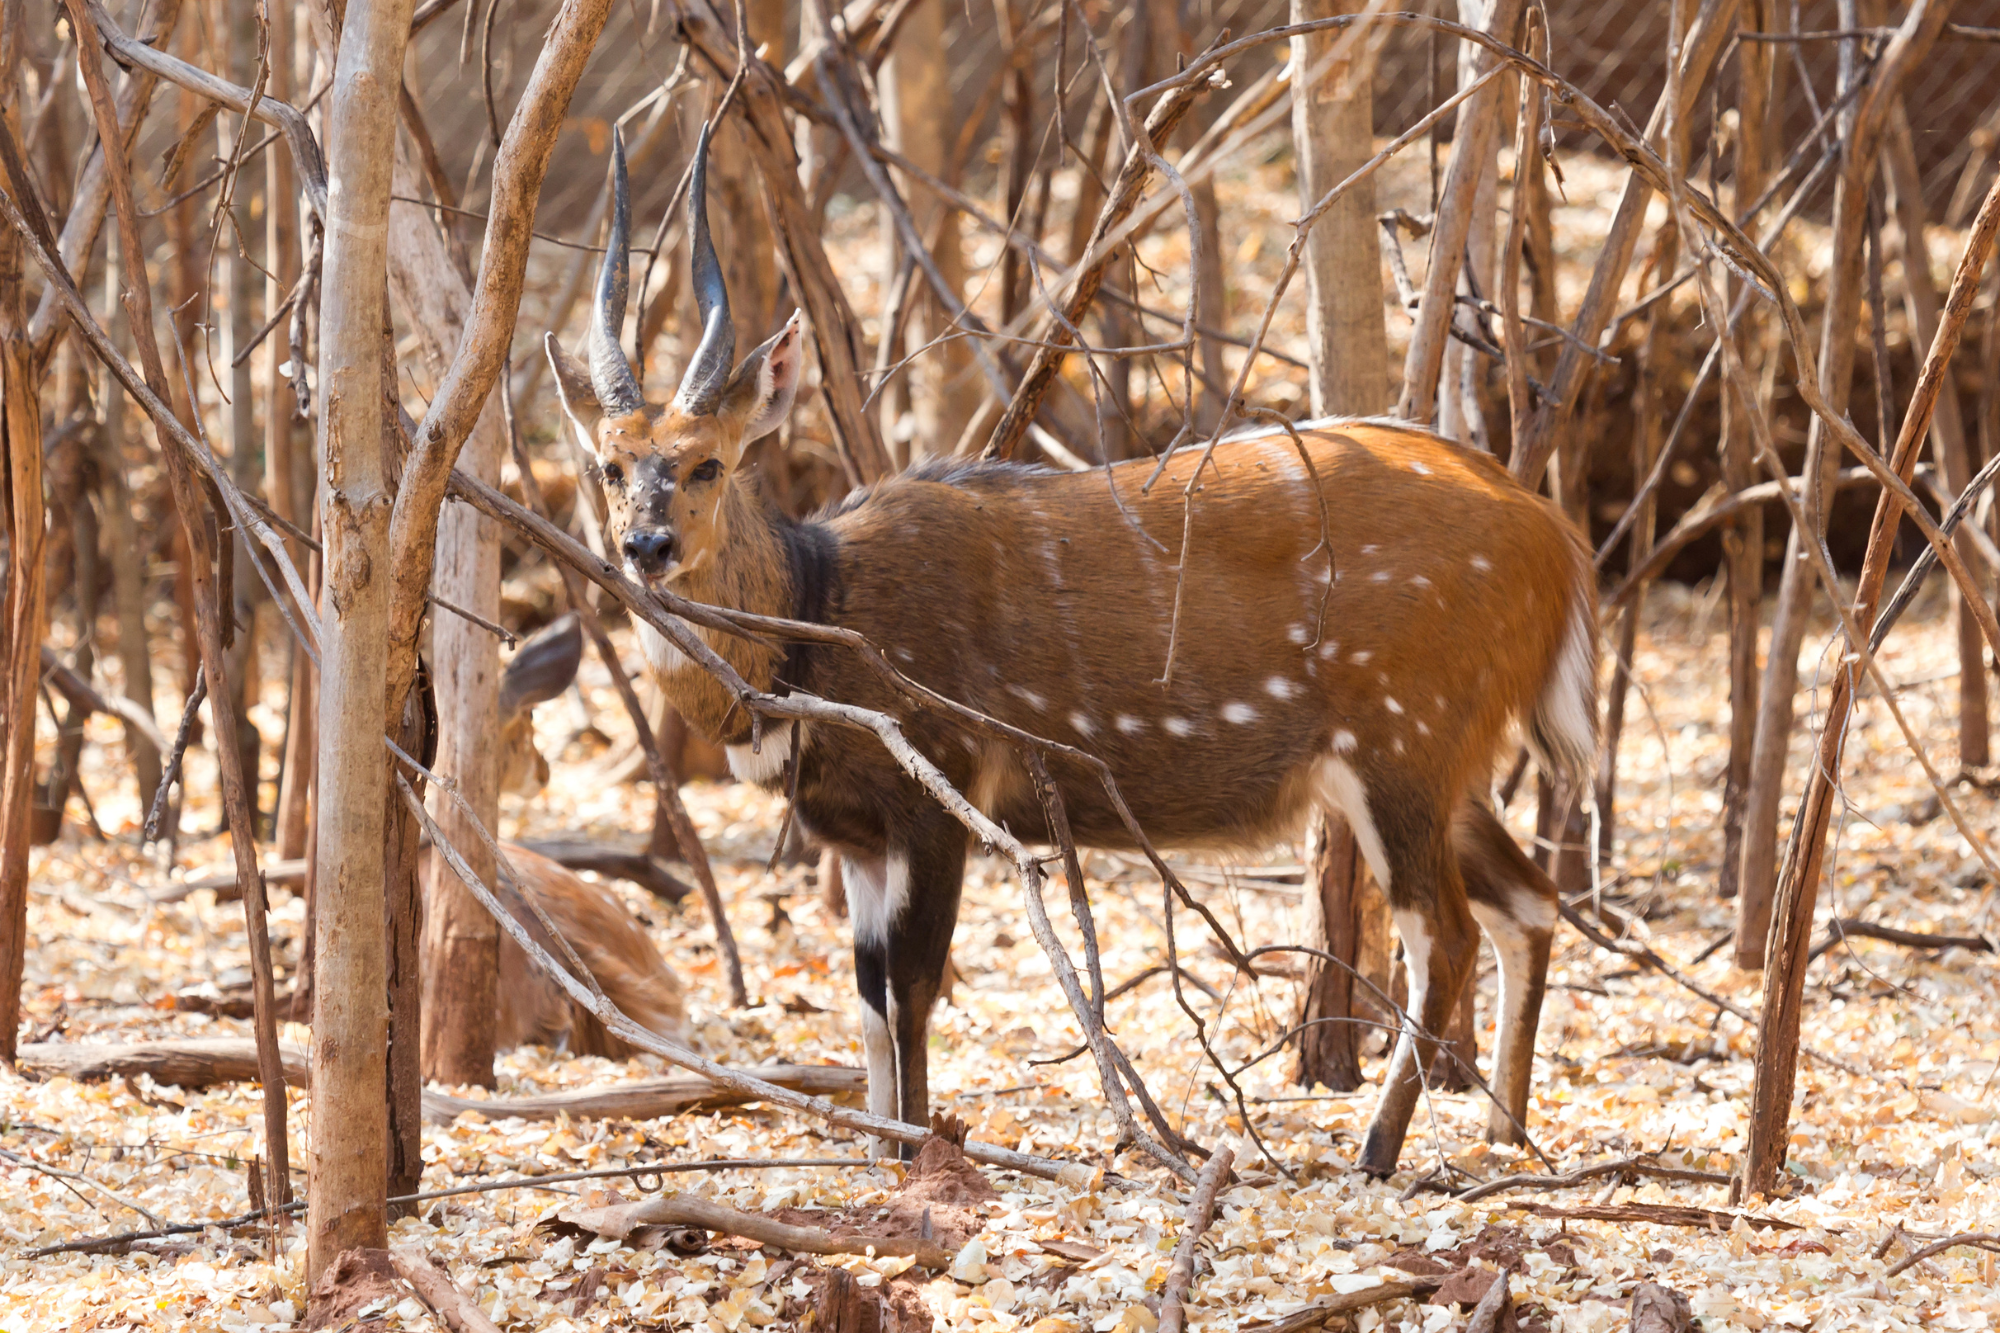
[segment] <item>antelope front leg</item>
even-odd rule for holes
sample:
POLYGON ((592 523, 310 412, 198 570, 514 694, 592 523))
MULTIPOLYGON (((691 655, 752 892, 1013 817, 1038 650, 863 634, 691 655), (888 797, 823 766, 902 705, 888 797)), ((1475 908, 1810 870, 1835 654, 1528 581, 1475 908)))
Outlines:
MULTIPOLYGON (((850 858, 844 863, 854 932, 857 980, 862 998, 863 1034, 869 1069, 869 1107, 871 1112, 922 1127, 929 1122, 927 1063, 928 1020, 940 986, 956 918, 965 854, 965 834, 953 824, 925 831, 931 836, 893 843, 881 858, 850 858)), ((886 1156, 888 1145, 872 1144, 870 1149, 886 1156)), ((901 1156, 914 1157, 914 1148, 903 1144, 901 1156)))
POLYGON ((1386 1072, 1380 1100, 1365 1138, 1359 1168, 1381 1179, 1393 1175, 1407 1130, 1422 1090, 1422 1071, 1431 1068, 1439 1043, 1432 1034, 1442 1033, 1475 956, 1477 933, 1461 896, 1456 895, 1430 913, 1401 908, 1394 913, 1409 977, 1409 1016, 1386 1072))

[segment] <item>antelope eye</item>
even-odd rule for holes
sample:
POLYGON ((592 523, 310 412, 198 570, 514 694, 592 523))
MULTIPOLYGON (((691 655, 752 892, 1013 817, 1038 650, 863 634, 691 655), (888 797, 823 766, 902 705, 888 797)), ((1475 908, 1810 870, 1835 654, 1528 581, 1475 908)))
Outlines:
POLYGON ((689 482, 698 483, 713 481, 720 475, 721 467, 719 459, 711 458, 698 465, 689 475, 689 482))
POLYGON ((622 488, 625 478, 624 469, 616 462, 603 464, 602 475, 606 484, 615 488, 622 488))

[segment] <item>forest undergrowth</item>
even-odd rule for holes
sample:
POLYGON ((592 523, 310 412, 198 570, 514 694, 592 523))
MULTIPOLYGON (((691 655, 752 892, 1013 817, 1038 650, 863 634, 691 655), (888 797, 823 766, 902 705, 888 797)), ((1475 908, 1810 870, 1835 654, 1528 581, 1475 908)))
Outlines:
MULTIPOLYGON (((1825 952, 1808 976, 1805 1045, 1785 1196, 1733 1205, 1724 1183, 1600 1178, 1566 1190, 1514 1188, 1463 1204, 1443 1193, 1512 1174, 1564 1171, 1644 1153, 1680 1169, 1728 1174, 1744 1147, 1754 1031, 1665 976, 1595 947, 1565 926, 1559 930, 1528 1128, 1540 1153, 1486 1147, 1480 1094, 1434 1094, 1421 1109, 1395 1179, 1373 1183, 1350 1169, 1376 1090, 1334 1095, 1287 1084, 1288 1050, 1242 1073, 1257 1138, 1251 1139, 1160 976, 1109 1003, 1111 1027, 1173 1120, 1200 1143, 1235 1147, 1241 1182, 1224 1192, 1190 1310, 1194 1328, 1247 1329, 1327 1297, 1421 1274, 1507 1266, 1522 1327, 1589 1333, 1623 1327, 1634 1282, 1654 1280, 1686 1293, 1704 1329, 1985 1328, 2000 1316, 1994 1251, 1959 1247, 1889 1276, 1911 1250, 1999 1215, 2000 960, 1987 951, 1915 949, 1856 937, 1825 952)), ((1016 884, 1000 861, 974 856, 952 955, 959 982, 933 1023, 932 1099, 981 1138, 1104 1169, 1093 1189, 987 1172, 999 1194, 947 1273, 927 1274, 904 1259, 827 1259, 911 1293, 944 1328, 1149 1331, 1186 1199, 1119 1136, 1087 1060, 1050 1064, 1082 1038, 1026 925, 1016 884)), ((0 1075, 0 1330, 287 1327, 304 1312, 302 1232, 214 1229, 88 1253, 23 1258, 36 1247, 249 1211, 246 1165, 260 1115, 253 1085, 186 1091, 140 1077, 95 1084, 0 1075)), ((109 843, 74 834, 36 853, 26 994, 32 1036, 71 1042, 249 1035, 249 1022, 178 1008, 248 978, 241 912, 204 889, 172 901, 171 883, 229 861, 215 826, 212 760, 193 753, 187 837, 172 875, 136 847, 137 811, 112 727, 93 719, 85 778, 109 843)), ((499 1190, 438 1200, 392 1225, 393 1243, 422 1245, 503 1329, 669 1328, 737 1332, 792 1319, 808 1288, 805 1268, 743 1244, 647 1248, 567 1233, 553 1215, 588 1194, 639 1196, 630 1180, 499 1190)), ((1734 917, 1714 893, 1726 703, 1709 649, 1719 608, 1711 590, 1661 588, 1648 603, 1620 772, 1617 843, 1598 891, 1633 921, 1632 931, 1705 989, 1754 1009, 1759 983, 1714 946, 1734 917)), ((766 872, 782 802, 746 785, 693 784, 686 791, 742 946, 753 1006, 733 1012, 696 898, 679 910, 619 885, 689 989, 690 1025, 703 1052, 731 1062, 862 1062, 846 924, 823 904, 808 867, 766 872)), ((1822 912, 1955 936, 1992 932, 1993 884, 1936 804, 1879 700, 1865 700, 1857 718, 1830 890, 1822 912)), ((462 1116, 426 1127, 424 1189, 684 1159, 860 1157, 861 1142, 774 1111, 749 1108, 636 1122, 462 1116)), ((630 741, 608 678, 590 662, 578 701, 545 705, 536 721, 555 773, 544 794, 506 806, 506 835, 624 835, 649 823, 649 790, 602 780, 630 741)), ((1192 1002, 1232 1067, 1261 1054, 1288 1027, 1296 987, 1283 976, 1237 977, 1184 911, 1176 924, 1192 1002)), ((875 1211, 895 1195, 900 1166, 857 1164, 706 1172, 674 1184, 749 1209, 875 1211)), ((1227 859, 1183 859, 1190 884, 1241 940, 1283 941, 1299 896, 1300 847, 1289 843, 1227 859)), ((1093 853, 1084 862, 1111 983, 1165 961, 1159 884, 1133 860, 1093 853)), ((1929 597, 1889 641, 1881 660, 1918 735, 1949 737, 1955 648, 1942 598, 1929 597)), ((626 1064, 526 1047, 500 1059, 500 1096, 627 1082, 664 1071, 650 1056, 626 1064)), ((1460 1315, 1405 1298, 1363 1309, 1351 1327, 1444 1330, 1460 1315)), ((304 904, 280 887, 271 913, 281 959, 296 960, 304 904)), ((1971 774, 1957 789, 1976 828, 2000 828, 1991 774, 1971 774)), ((373 1313, 392 1330, 438 1326, 416 1299, 395 1296, 373 1313)), ((292 1091, 293 1161, 302 1182, 310 1099, 292 1091)), ((1811 635, 1802 680, 1829 668, 1831 624, 1811 635)), ((1491 952, 1481 970, 1482 1060, 1490 1057, 1491 952)), ((1519 800, 1509 816, 1524 839, 1533 817, 1519 800)), ((1956 756, 1939 740, 1932 762, 1953 774, 1956 756)))

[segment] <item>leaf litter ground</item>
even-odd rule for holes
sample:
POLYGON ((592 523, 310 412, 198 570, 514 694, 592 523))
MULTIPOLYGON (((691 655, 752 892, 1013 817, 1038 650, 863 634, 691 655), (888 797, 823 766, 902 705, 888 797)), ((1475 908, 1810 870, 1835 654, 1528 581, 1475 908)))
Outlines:
MULTIPOLYGON (((1524 1322, 1572 1333, 1622 1328, 1632 1285, 1650 1279, 1686 1292, 1705 1328, 1990 1327, 2000 1312, 1992 1252, 1955 1249, 1892 1279, 1885 1270, 1919 1238, 1875 1254, 1891 1227, 1923 1239, 1990 1227, 2000 1210, 1993 1086, 2000 1061, 2000 967, 1989 953, 1914 951, 1858 939, 1823 956, 1810 972, 1805 1040, 1863 1073, 1803 1062, 1786 1196, 1744 1209, 1798 1228, 1682 1227, 1541 1217, 1514 1205, 1665 1204, 1729 1211, 1725 1187, 1652 1182, 1497 1195, 1466 1205, 1406 1186, 1442 1164, 1455 1183, 1539 1168, 1532 1155, 1485 1147, 1478 1095, 1434 1095, 1418 1117, 1397 1179, 1373 1184, 1348 1169, 1375 1094, 1314 1095, 1284 1082, 1286 1055, 1245 1074, 1259 1131, 1295 1184, 1247 1140, 1159 978, 1110 1003, 1111 1024, 1169 1113, 1198 1141, 1235 1143, 1245 1182, 1226 1192, 1196 1281, 1193 1326, 1229 1330, 1422 1269, 1508 1266, 1524 1322)), ((1137 1183, 1084 1190, 993 1174, 998 1196, 948 1274, 905 1273, 908 1260, 826 1260, 915 1292, 940 1328, 1149 1331, 1185 1203, 1137 1153, 1123 1152, 1087 1062, 1041 1064, 1081 1038, 1022 919, 1018 886, 992 858, 974 858, 953 953, 961 981, 933 1025, 932 1096, 983 1138, 1102 1166, 1137 1183)), ((149 1224, 223 1219, 249 1209, 244 1162, 257 1149, 258 1097, 249 1085, 188 1092, 137 1079, 95 1085, 0 1076, 0 1330, 285 1327, 304 1316, 301 1234, 213 1230, 105 1254, 14 1258, 30 1248, 149 1224)), ((1598 950, 1563 928, 1542 1033, 1530 1128, 1562 1170, 1649 1150, 1696 1169, 1732 1170, 1744 1146, 1754 1033, 1665 978, 1598 950)), ((422 1246, 506 1329, 669 1328, 729 1332, 786 1323, 814 1288, 811 1269, 725 1240, 694 1254, 556 1234, 541 1223, 586 1195, 638 1197, 630 1181, 498 1191, 441 1201, 394 1225, 394 1242, 422 1246)), ((30 1033, 74 1042, 249 1033, 247 1022, 170 1009, 175 993, 230 985, 248 973, 239 908, 200 890, 182 902, 152 902, 162 869, 133 850, 130 782, 109 766, 92 775, 113 844, 68 839, 36 854, 27 989, 30 1033)), ((1639 915, 1643 938, 1710 988, 1754 1008, 1758 982, 1718 953, 1690 963, 1731 926, 1730 906, 1713 898, 1724 738, 1714 598, 1667 589, 1651 599, 1621 771, 1619 843, 1606 889, 1639 915)), ((845 924, 825 909, 805 868, 765 873, 780 802, 747 786, 693 785, 688 795, 738 930, 755 1005, 730 1013, 705 921, 620 887, 685 979, 699 1045, 721 1059, 861 1062, 845 924)), ((1869 700, 1857 718, 1833 877, 1821 908, 1926 932, 1990 931, 1991 884, 1926 789, 1884 709, 1869 700)), ((785 1114, 749 1109, 642 1122, 535 1122, 470 1114, 425 1130, 425 1188, 662 1160, 853 1155, 861 1144, 785 1114)), ((585 698, 612 745, 576 739, 578 717, 556 707, 540 720, 544 741, 564 756, 548 793, 508 809, 509 832, 622 834, 647 824, 647 791, 601 782, 623 722, 606 680, 586 669, 585 698)), ((712 1172, 674 1182, 743 1209, 865 1213, 891 1206, 902 1171, 885 1166, 712 1172)), ((1954 770, 1955 648, 1935 598, 1891 640, 1883 662, 1942 770, 1954 770)), ((1194 996, 1232 1063, 1261 1050, 1285 1027, 1295 1002, 1290 980, 1235 980, 1182 912, 1182 955, 1223 1000, 1194 996)), ((1164 960, 1158 886, 1120 858, 1091 855, 1087 872, 1113 983, 1164 960)), ((1299 889, 1261 876, 1299 856, 1287 845, 1206 868, 1196 887, 1242 940, 1286 939, 1299 889)), ((650 1057, 625 1065, 531 1048, 500 1059, 501 1095, 614 1083, 659 1072, 650 1057)), ((1361 1312, 1353 1326, 1440 1332, 1461 1317, 1452 1307, 1398 1300, 1361 1312)), ((274 935, 294 958, 303 904, 275 890, 274 935)), ((436 1326, 414 1297, 373 1312, 389 1329, 436 1326)), ((214 838, 184 849, 178 873, 227 862, 214 838)), ((1959 786, 1976 829, 1997 831, 1992 797, 1959 786)), ((302 1165, 310 1098, 293 1091, 294 1163, 302 1165)), ((1832 650, 1823 626, 1803 667, 1822 683, 1832 650)), ((196 793, 214 779, 195 756, 196 793)))

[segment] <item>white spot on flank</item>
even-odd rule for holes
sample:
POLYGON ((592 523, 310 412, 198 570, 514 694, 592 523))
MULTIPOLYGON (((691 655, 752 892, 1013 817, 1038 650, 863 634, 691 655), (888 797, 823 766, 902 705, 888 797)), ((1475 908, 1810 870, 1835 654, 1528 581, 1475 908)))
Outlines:
POLYGON ((1393 697, 1385 697, 1385 705, 1390 712, 1397 715, 1401 715, 1405 712, 1398 700, 1393 697))
POLYGON ((1178 738, 1185 738, 1193 734, 1193 725, 1184 718, 1176 717, 1169 717, 1163 721, 1163 728, 1170 734, 1178 738))
POLYGON ((1420 735, 1427 736, 1431 734, 1429 727, 1420 720, 1415 723, 1416 730, 1420 735))
POLYGON ((1377 570, 1371 577, 1371 581, 1379 583, 1387 582, 1391 576, 1389 571, 1385 570, 1377 570))
POLYGON ((1474 569, 1483 572, 1489 572, 1492 568, 1491 562, 1485 556, 1475 554, 1470 559, 1470 563, 1474 569))
POLYGON ((1281 676, 1273 676, 1266 683, 1265 690, 1275 698, 1281 700, 1289 700, 1301 692, 1301 687, 1295 682, 1281 676))
POLYGON ((1379 544, 1368 544, 1361 547, 1360 552, 1363 556, 1376 554, 1380 549, 1379 544))
POLYGON ((1400 737, 1396 737, 1393 742, 1393 752, 1399 755, 1403 754, 1405 750, 1405 741, 1400 737))
POLYGON ((1442 694, 1434 694, 1433 700, 1435 708, 1442 713, 1447 707, 1447 702, 1445 698, 1442 694))
POLYGON ((1296 645, 1303 645, 1309 642, 1311 635, 1309 627, 1302 623, 1291 625, 1287 632, 1289 640, 1296 645))
POLYGON ((1067 716, 1071 726, 1080 734, 1086 737, 1094 735, 1096 731, 1096 726, 1088 716, 1080 711, 1073 711, 1067 716))
POLYGON ((901 661, 907 663, 913 662, 913 655, 907 648, 897 648, 894 651, 896 657, 901 661))
POLYGON ((1364 665, 1372 659, 1372 650, 1364 650, 1355 651, 1350 657, 1350 661, 1356 665, 1364 665))
POLYGON ((1410 464, 1411 470, 1421 475, 1431 475, 1431 469, 1421 462, 1412 460, 1410 464))
POLYGON ((1044 711, 1046 707, 1046 701, 1044 697, 1033 691, 1016 684, 1008 684, 1008 691, 1028 704, 1037 711, 1044 711))
POLYGON ((1410 578, 1410 583, 1414 586, 1428 588, 1432 586, 1431 580, 1421 574, 1410 578))
POLYGON ((1237 725, 1246 725, 1255 721, 1258 715, 1255 709, 1246 703, 1232 702, 1221 707, 1220 714, 1224 720, 1237 725))
POLYGON ((1335 732, 1333 739, 1333 746, 1336 752, 1344 754, 1353 752, 1357 746, 1357 739, 1354 733, 1348 730, 1343 729, 1335 732))
POLYGON ((1337 641, 1329 639, 1322 643, 1319 650, 1319 654, 1323 659, 1332 660, 1338 652, 1339 646, 1337 641))
POLYGON ((1142 719, 1128 714, 1119 714, 1115 720, 1115 726, 1122 733, 1130 735, 1137 735, 1144 731, 1145 723, 1142 719))

